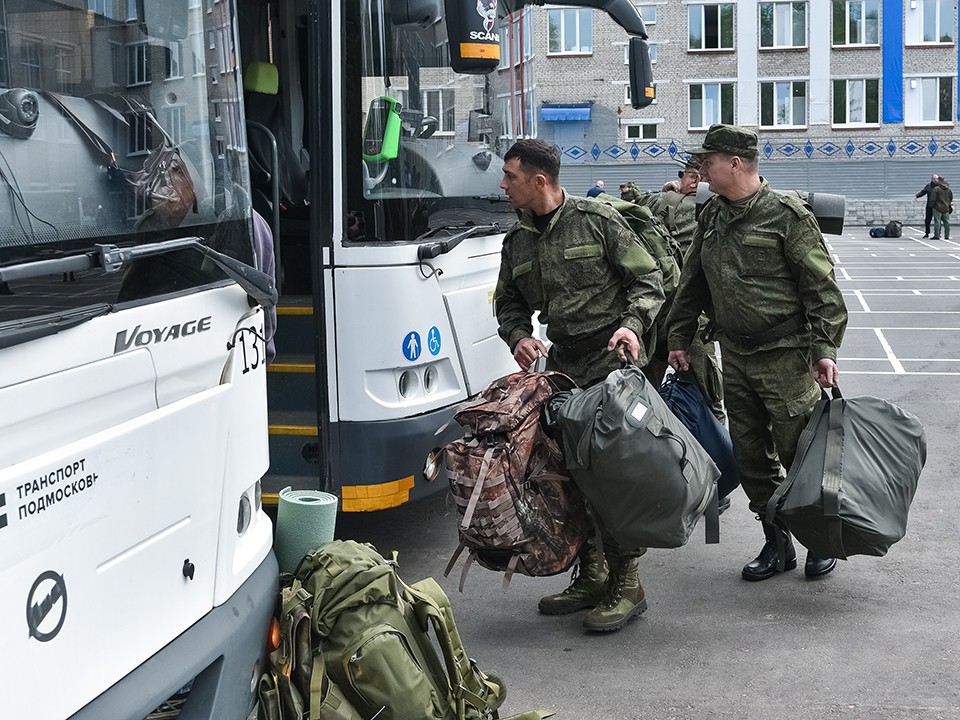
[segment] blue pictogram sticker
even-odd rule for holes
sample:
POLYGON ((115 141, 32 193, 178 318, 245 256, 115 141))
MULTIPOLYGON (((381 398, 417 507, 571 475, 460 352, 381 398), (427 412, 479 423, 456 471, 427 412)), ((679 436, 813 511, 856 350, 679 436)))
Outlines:
POLYGON ((431 354, 435 356, 440 352, 441 346, 441 336, 438 327, 434 326, 429 330, 427 338, 428 348, 431 354))
POLYGON ((415 361, 419 358, 421 351, 421 339, 418 332, 412 331, 405 336, 402 346, 402 351, 406 359, 410 361, 415 361))

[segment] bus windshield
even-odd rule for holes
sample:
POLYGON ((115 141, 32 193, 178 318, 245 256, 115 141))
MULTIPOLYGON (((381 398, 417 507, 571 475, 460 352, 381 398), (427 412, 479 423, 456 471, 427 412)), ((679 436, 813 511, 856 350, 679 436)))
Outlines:
POLYGON ((502 176, 501 132, 490 113, 492 76, 456 74, 451 68, 446 27, 442 19, 426 27, 394 25, 382 2, 347 3, 346 37, 358 38, 359 51, 346 52, 345 131, 347 150, 349 208, 348 240, 411 241, 432 230, 498 222, 507 227, 514 219, 499 187, 502 176))
MULTIPOLYGON (((220 250, 248 262, 251 228, 237 56, 231 30, 230 3, 177 0, 164 3, 138 0, 75 3, 0 0, 0 185, 0 267, 87 252, 98 242, 122 246, 195 235, 220 250)), ((220 277, 195 258, 132 290, 130 272, 87 288, 86 301, 111 303, 191 286, 220 277)), ((38 300, 29 304, 22 298, 48 296, 55 288, 35 283, 0 283, 0 321, 48 309, 38 300)), ((94 270, 64 279, 63 293, 76 295, 69 283, 86 281, 98 273, 94 270)))

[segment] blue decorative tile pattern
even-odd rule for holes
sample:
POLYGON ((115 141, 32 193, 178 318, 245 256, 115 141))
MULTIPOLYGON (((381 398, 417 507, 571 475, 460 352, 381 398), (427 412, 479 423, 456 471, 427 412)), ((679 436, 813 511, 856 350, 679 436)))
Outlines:
MULTIPOLYGON (((798 161, 830 158, 838 160, 851 159, 878 158, 884 154, 891 158, 931 158, 941 154, 960 156, 960 138, 905 138, 840 139, 822 138, 787 140, 761 139, 760 150, 761 156, 766 159, 788 159, 798 161)), ((654 142, 604 143, 604 150, 599 141, 565 146, 557 146, 566 162, 577 162, 634 163, 650 159, 664 161, 669 159, 682 162, 690 157, 682 148, 691 145, 690 141, 682 143, 675 139, 654 141, 654 142)))

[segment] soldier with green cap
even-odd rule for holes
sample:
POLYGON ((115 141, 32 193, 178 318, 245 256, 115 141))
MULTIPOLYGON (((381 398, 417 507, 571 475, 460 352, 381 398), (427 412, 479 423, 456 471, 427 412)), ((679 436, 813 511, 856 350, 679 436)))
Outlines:
MULTIPOLYGON (((736 459, 750 508, 762 520, 765 542, 758 557, 743 567, 741 574, 745 580, 764 580, 796 566, 796 552, 786 529, 765 521, 766 505, 795 456, 797 442, 823 389, 835 385, 838 379, 836 360, 848 316, 816 218, 794 193, 777 193, 758 173, 757 135, 748 129, 727 125, 712 125, 694 155, 700 159, 700 173, 717 195, 703 206, 668 320, 669 363, 675 368, 687 369, 689 362, 686 351, 697 328, 701 311, 708 311, 717 327, 723 361, 724 394, 736 459)), ((807 553, 804 573, 811 579, 833 571, 837 560, 807 553)))
MULTIPOLYGON (((541 140, 518 140, 504 156, 502 187, 520 219, 504 238, 500 273, 494 299, 500 337, 507 343, 521 369, 529 368, 539 357, 546 357, 547 368, 569 374, 582 388, 598 382, 629 360, 641 366, 647 363, 641 339, 651 327, 664 298, 659 268, 620 214, 603 202, 571 196, 559 185, 560 156, 555 147, 541 140), (547 327, 550 349, 533 336, 531 317, 535 311, 547 327)), ((598 518, 603 536, 603 555, 591 541, 581 551, 578 573, 566 591, 541 599, 538 609, 545 614, 564 614, 590 608, 583 625, 592 630, 618 630, 647 607, 637 573, 638 561, 645 548, 623 548, 603 531, 602 519, 598 518)))

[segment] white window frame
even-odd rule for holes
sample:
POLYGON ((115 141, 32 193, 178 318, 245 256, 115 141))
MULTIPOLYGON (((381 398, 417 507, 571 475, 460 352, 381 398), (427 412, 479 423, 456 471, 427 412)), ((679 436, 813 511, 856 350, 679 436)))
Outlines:
POLYGON ((627 142, 650 143, 656 142, 659 138, 659 126, 664 122, 662 118, 652 119, 638 119, 632 118, 619 121, 622 129, 622 139, 627 142), (643 132, 642 128, 653 127, 654 131, 653 137, 642 137, 643 132), (633 128, 639 128, 640 137, 631 137, 630 133, 633 128))
POLYGON ((637 8, 638 12, 643 20, 645 26, 649 28, 651 26, 656 24, 657 22, 658 9, 657 4, 649 3, 633 2, 634 6, 637 8))
POLYGON ((954 76, 948 75, 918 75, 905 77, 904 107, 905 111, 905 125, 915 127, 919 126, 950 127, 954 125, 954 115, 956 104, 954 84, 954 76), (938 111, 936 118, 924 117, 926 106, 925 100, 930 92, 935 92, 937 99, 936 107, 938 111), (950 90, 950 96, 945 108, 946 112, 946 119, 939 119, 939 96, 944 82, 950 90))
POLYGON ((164 129, 177 145, 181 144, 185 140, 186 124, 186 105, 178 104, 161 108, 159 120, 164 129))
POLYGON ((20 63, 23 74, 23 80, 26 87, 39 88, 42 83, 42 68, 43 46, 42 40, 34 37, 24 36, 21 41, 21 50, 20 63))
POLYGON ((145 116, 140 114, 133 113, 128 115, 128 150, 127 155, 131 157, 149 154, 150 148, 150 131, 149 122, 145 116))
POLYGON ((880 77, 857 77, 853 78, 834 78, 831 87, 831 127, 859 128, 865 128, 880 127, 880 108, 881 104, 880 91, 880 77), (835 114, 835 100, 834 96, 836 89, 835 82, 846 82, 846 121, 838 123, 835 114), (862 83, 860 94, 863 110, 863 121, 851 121, 851 83, 862 83), (870 82, 877 82, 877 106, 876 111, 878 121, 872 122, 867 120, 868 113, 867 100, 868 93, 867 89, 870 82))
POLYGON ((500 62, 498 69, 505 69, 511 66, 510 60, 513 56, 513 66, 520 65, 521 59, 528 62, 533 56, 533 25, 531 21, 530 8, 526 7, 522 13, 515 14, 512 23, 505 21, 499 25, 500 43, 500 62), (511 54, 510 41, 511 24, 513 29, 513 51, 511 54), (521 48, 521 33, 523 44, 521 48))
MULTIPOLYGON (((623 94, 623 104, 628 107, 632 107, 631 89, 629 80, 623 80, 621 81, 614 81, 614 85, 622 85, 624 89, 623 94)), ((658 83, 655 81, 652 86, 654 90, 654 98, 649 105, 654 105, 658 104, 657 89, 658 85, 663 83, 658 83)))
POLYGON ((166 46, 169 52, 167 59, 167 64, 165 78, 168 80, 183 78, 183 42, 174 40, 167 43, 166 46))
POLYGON ((127 87, 147 85, 151 82, 150 61, 150 45, 146 42, 128 44, 126 53, 127 61, 127 87))
POLYGON ((706 130, 714 123, 723 123, 736 124, 736 79, 724 80, 696 81, 688 83, 687 99, 688 125, 688 130, 706 130), (701 107, 699 124, 694 124, 691 116, 692 94, 693 87, 701 87, 701 107), (715 114, 707 115, 705 104, 708 100, 706 90, 707 86, 716 86, 716 100, 717 110, 715 114), (723 99, 725 86, 732 89, 732 96, 729 109, 724 104, 723 99), (727 111, 728 117, 724 119, 725 111, 727 111))
POLYGON ((770 80, 760 80, 758 84, 760 93, 759 99, 760 119, 760 128, 781 130, 782 129, 803 129, 807 127, 808 109, 808 98, 809 82, 804 79, 772 79, 770 80), (778 101, 777 86, 787 86, 787 96, 788 100, 787 107, 790 115, 789 122, 782 123, 778 122, 779 116, 778 110, 781 105, 778 101), (764 86, 772 86, 773 118, 773 124, 763 124, 764 106, 764 86), (795 121, 794 91, 797 84, 803 84, 803 122, 799 123, 795 121))
POLYGON ((547 53, 548 57, 593 55, 593 21, 592 10, 588 8, 552 7, 547 9, 547 29, 548 35, 547 42, 548 48, 547 53), (566 44, 565 39, 567 35, 566 19, 573 12, 576 19, 575 26, 575 50, 563 50, 566 44), (550 48, 549 29, 555 13, 559 14, 559 49, 555 50, 550 48), (582 20, 585 16, 590 18, 590 26, 589 49, 585 50, 580 37, 582 20))
MULTIPOLYGON (((844 5, 844 34, 845 42, 837 43, 835 38, 836 28, 831 28, 831 39, 832 47, 872 47, 880 45, 880 0, 832 0, 833 5, 841 1, 844 5), (859 7, 860 15, 859 26, 862 40, 855 42, 850 41, 850 25, 851 7, 859 7), (867 23, 866 14, 871 6, 877 12, 876 29, 876 38, 867 38, 867 23)), ((831 17, 836 15, 831 6, 831 17)))
POLYGON ((191 39, 193 70, 193 76, 197 77, 205 75, 206 64, 205 63, 205 52, 203 44, 203 39, 202 32, 197 32, 190 35, 191 39))
POLYGON ((75 57, 75 48, 70 45, 66 45, 54 44, 54 63, 55 83, 59 92, 66 94, 70 91, 70 86, 73 80, 73 68, 75 57))
POLYGON ((736 3, 726 2, 716 2, 712 3, 693 3, 688 6, 688 19, 687 46, 688 52, 728 52, 736 50, 736 3), (707 7, 717 7, 717 25, 716 34, 718 47, 706 47, 706 11, 707 7), (730 8, 731 15, 730 46, 722 45, 723 31, 723 16, 724 8, 730 8), (699 24, 702 32, 700 40, 701 47, 692 47, 693 38, 691 32, 691 19, 697 11, 699 15, 699 24))
POLYGON ((919 0, 918 4, 919 16, 919 25, 918 30, 919 44, 928 45, 952 45, 956 38, 955 30, 956 20, 955 6, 952 0, 919 0), (932 8, 935 16, 934 20, 936 39, 928 40, 924 37, 926 16, 932 8), (949 26, 950 37, 946 40, 941 39, 944 26, 949 26), (942 17, 945 5, 949 8, 950 18, 945 23, 942 17))
POLYGON ((449 136, 453 136, 456 131, 456 94, 454 89, 449 87, 433 87, 429 88, 421 88, 421 108, 426 115, 429 104, 428 94, 437 93, 437 105, 439 112, 437 116, 438 123, 438 128, 433 135, 434 137, 449 136), (445 124, 446 118, 449 108, 445 107, 444 98, 444 93, 449 93, 453 98, 452 106, 454 111, 453 123, 453 127, 450 127, 445 124))
POLYGON ((758 3, 759 48, 763 50, 784 49, 802 49, 808 47, 809 3, 804 0, 799 2, 795 1, 785 1, 763 2, 758 3), (762 7, 767 5, 773 6, 772 31, 773 43, 769 45, 763 44, 763 22, 762 7), (793 8, 798 5, 804 7, 803 28, 803 41, 801 45, 792 44, 795 33, 793 8), (786 8, 789 19, 785 22, 790 26, 787 30, 783 29, 782 8, 786 8), (777 43, 778 36, 785 34, 789 35, 790 40, 789 44, 777 43))
POLYGON ((137 4, 136 0, 127 0, 127 21, 133 21, 137 20, 137 4))

